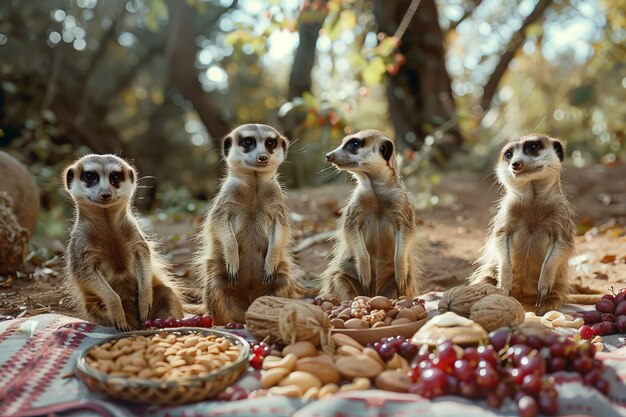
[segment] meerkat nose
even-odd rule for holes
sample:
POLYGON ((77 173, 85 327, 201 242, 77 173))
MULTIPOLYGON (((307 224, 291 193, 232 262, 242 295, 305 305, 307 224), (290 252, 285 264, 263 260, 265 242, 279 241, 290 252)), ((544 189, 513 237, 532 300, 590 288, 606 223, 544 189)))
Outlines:
POLYGON ((109 201, 111 199, 112 195, 113 194, 106 192, 102 192, 104 193, 100 193, 99 198, 103 201, 109 201))
POLYGON ((334 155, 333 153, 329 153, 325 155, 325 156, 327 162, 331 162, 334 161, 334 155))
POLYGON ((522 168, 523 167, 523 163, 521 160, 517 160, 513 162, 511 164, 514 171, 516 171, 522 168))
POLYGON ((257 161, 260 163, 266 163, 268 160, 268 156, 264 154, 261 154, 257 156, 257 161))

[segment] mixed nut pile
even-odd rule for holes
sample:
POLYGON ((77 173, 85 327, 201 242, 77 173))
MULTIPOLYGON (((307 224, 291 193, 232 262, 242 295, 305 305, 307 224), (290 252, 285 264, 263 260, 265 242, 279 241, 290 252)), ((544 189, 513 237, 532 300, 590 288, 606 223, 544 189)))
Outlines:
POLYGON ((359 296, 348 302, 341 303, 335 298, 319 298, 314 301, 329 316, 332 327, 336 329, 364 329, 405 324, 409 324, 427 317, 424 301, 418 298, 413 300, 407 297, 402 296, 396 299, 392 299, 382 296, 369 297, 365 296, 359 296))

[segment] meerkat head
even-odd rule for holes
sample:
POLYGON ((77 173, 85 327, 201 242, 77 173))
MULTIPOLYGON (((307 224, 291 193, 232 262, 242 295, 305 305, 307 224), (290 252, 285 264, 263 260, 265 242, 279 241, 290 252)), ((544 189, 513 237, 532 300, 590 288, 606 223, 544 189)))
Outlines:
POLYGON ((105 208, 128 204, 133 195, 136 188, 136 172, 126 161, 114 155, 101 155, 91 154, 82 157, 63 171, 63 181, 66 189, 78 205, 85 207, 100 207, 105 208))
POLYGON ((250 171, 269 172, 276 171, 279 165, 285 160, 289 145, 289 141, 275 129, 269 126, 261 124, 245 124, 236 128, 227 136, 222 140, 222 154, 230 170, 235 171, 250 171))
POLYGON ((346 136, 342 141, 341 145, 330 153, 326 154, 326 160, 332 163, 338 168, 353 172, 375 173, 389 169, 395 172, 398 170, 396 160, 395 147, 393 141, 386 136, 382 132, 374 130, 365 130, 346 136))
POLYGON ((564 157, 564 143, 559 140, 548 137, 544 135, 532 134, 510 141, 502 149, 496 171, 498 178, 503 184, 512 186, 525 184, 526 182, 559 177, 564 157))

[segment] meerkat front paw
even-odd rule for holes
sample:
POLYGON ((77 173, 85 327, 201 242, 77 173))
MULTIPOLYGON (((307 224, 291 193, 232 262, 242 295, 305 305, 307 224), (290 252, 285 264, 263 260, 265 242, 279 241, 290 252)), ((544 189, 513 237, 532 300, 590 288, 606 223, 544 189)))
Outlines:
POLYGON ((551 292, 551 286, 540 279, 539 282, 538 289, 538 293, 536 301, 536 307, 540 307, 544 305, 546 302, 551 292))
POLYGON ((237 285, 238 281, 239 261, 239 257, 238 253, 230 254, 225 260, 226 271, 228 276, 228 283, 231 285, 237 285))
POLYGON ((504 267, 500 269, 499 276, 499 286, 503 291, 505 295, 510 296, 512 290, 513 276, 512 269, 504 267))
POLYGON ((140 325, 143 325, 144 322, 149 319, 152 307, 152 296, 148 301, 145 296, 144 298, 140 298, 139 307, 139 313, 140 325))
POLYGON ((369 260, 366 262, 361 262, 360 265, 357 261, 357 269, 359 274, 359 278, 362 285, 367 294, 369 294, 371 285, 371 272, 369 260))
POLYGON ((121 317, 123 318, 114 318, 113 320, 113 324, 116 329, 123 332, 128 332, 132 331, 125 317, 121 317))

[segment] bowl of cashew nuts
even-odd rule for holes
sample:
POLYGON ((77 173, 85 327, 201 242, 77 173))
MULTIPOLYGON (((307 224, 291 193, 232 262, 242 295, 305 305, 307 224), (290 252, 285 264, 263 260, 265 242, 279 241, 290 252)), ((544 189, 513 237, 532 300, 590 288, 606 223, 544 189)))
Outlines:
POLYGON ((112 397, 132 402, 165 405, 173 405, 191 403, 211 398, 236 381, 247 369, 250 348, 248 343, 241 337, 220 331, 196 328, 177 328, 121 333, 110 337, 88 348, 80 354, 75 367, 75 374, 90 390, 104 393, 112 397))

